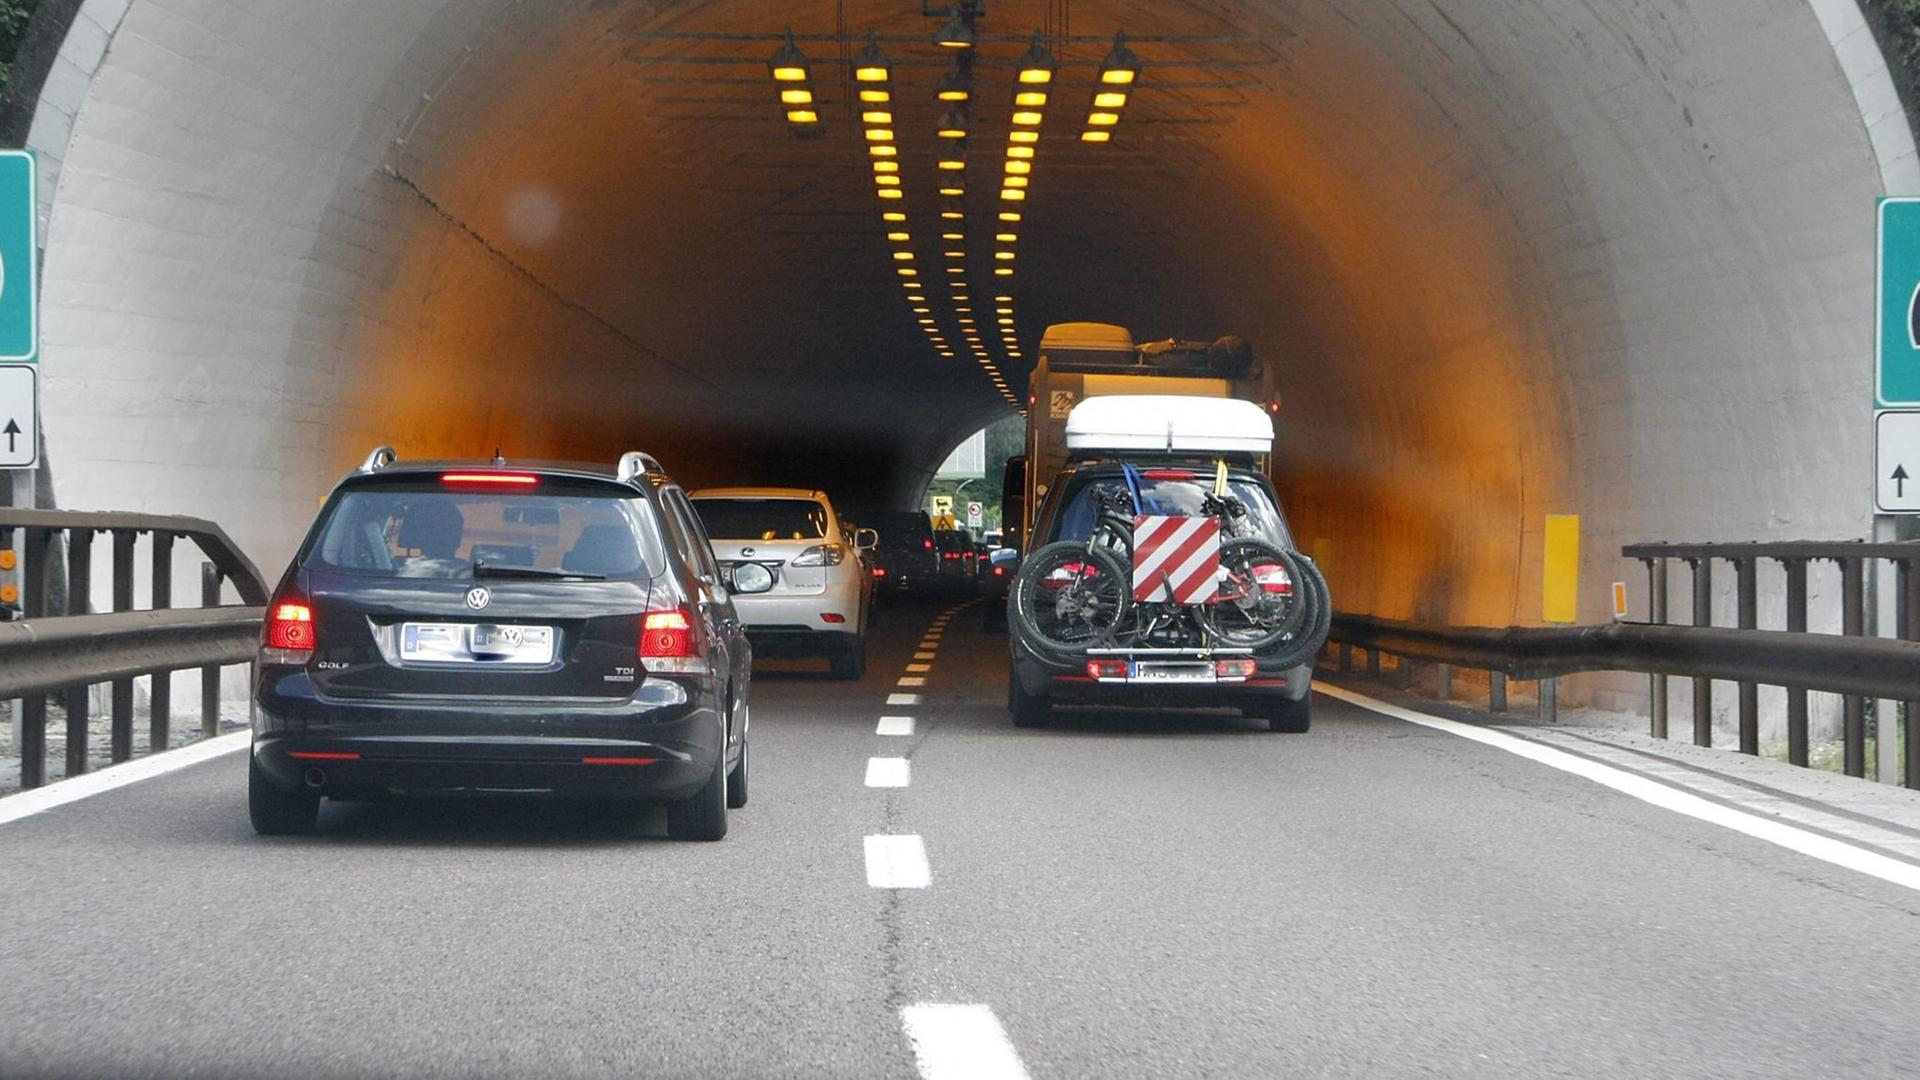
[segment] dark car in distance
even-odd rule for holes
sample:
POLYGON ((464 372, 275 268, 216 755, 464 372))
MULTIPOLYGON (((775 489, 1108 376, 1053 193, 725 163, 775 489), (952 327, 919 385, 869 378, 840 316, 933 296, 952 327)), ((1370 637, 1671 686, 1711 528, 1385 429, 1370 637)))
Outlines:
POLYGON ((251 822, 263 834, 310 833, 322 798, 350 800, 392 795, 546 795, 666 803, 669 836, 714 841, 726 835, 728 810, 746 804, 748 773, 750 652, 706 536, 682 490, 646 454, 628 454, 615 466, 400 461, 384 446, 335 486, 269 603, 257 673, 249 782, 251 822))
POLYGON ((862 522, 877 530, 878 542, 873 559, 873 572, 878 586, 893 591, 915 592, 928 589, 938 583, 940 566, 930 519, 925 511, 878 512, 862 522))

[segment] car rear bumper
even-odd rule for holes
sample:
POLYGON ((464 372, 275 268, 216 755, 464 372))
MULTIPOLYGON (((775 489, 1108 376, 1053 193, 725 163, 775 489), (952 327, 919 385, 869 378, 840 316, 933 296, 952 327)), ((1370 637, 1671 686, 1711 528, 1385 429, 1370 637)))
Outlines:
POLYGON ((801 595, 767 594, 734 596, 735 608, 749 635, 768 627, 795 628, 837 633, 857 633, 860 618, 861 590, 857 581, 833 582, 822 592, 801 595), (841 621, 835 622, 829 617, 836 617, 841 621))
POLYGON ((1299 701, 1310 694, 1313 667, 1309 662, 1289 669, 1260 668, 1254 677, 1243 681, 1187 685, 1160 685, 1136 683, 1099 682, 1081 672, 1071 671, 1040 662, 1015 641, 1011 673, 1027 694, 1044 694, 1056 702, 1173 708, 1240 707, 1263 700, 1299 701))
POLYGON ((669 800, 688 797, 706 782, 725 746, 717 697, 698 680, 647 679, 631 698, 601 703, 436 699, 431 701, 347 700, 319 697, 302 671, 265 669, 256 694, 253 755, 268 778, 280 787, 338 798, 387 793, 510 793, 669 800))

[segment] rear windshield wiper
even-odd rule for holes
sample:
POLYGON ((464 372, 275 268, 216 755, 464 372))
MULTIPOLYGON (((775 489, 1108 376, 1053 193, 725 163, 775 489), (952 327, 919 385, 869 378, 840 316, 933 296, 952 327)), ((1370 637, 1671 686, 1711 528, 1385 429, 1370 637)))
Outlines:
POLYGON ((495 565, 477 561, 473 567, 473 577, 478 578, 515 578, 553 580, 580 580, 601 581, 607 579, 604 575, 510 565, 495 565))

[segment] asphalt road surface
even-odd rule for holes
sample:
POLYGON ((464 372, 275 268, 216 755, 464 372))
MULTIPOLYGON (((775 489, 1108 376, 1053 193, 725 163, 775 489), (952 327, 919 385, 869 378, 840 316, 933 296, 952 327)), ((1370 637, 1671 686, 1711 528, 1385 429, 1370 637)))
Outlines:
POLYGON ((1311 734, 1279 736, 1230 714, 1073 713, 1048 730, 1013 730, 1004 713, 1005 637, 983 633, 976 605, 924 640, 937 606, 889 611, 863 683, 837 683, 803 665, 779 665, 756 676, 751 801, 719 845, 666 842, 662 817, 520 801, 327 806, 315 838, 256 839, 245 820, 245 757, 237 753, 0 826, 0 1075, 223 1076, 1135 1076, 1913 1076, 1920 1062, 1920 894, 1659 808, 1496 749, 1320 697, 1311 734))

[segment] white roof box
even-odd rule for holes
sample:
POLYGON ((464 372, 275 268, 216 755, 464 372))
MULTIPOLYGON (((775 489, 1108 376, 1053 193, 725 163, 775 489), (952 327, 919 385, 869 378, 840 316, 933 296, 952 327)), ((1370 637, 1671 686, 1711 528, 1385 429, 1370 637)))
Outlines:
POLYGON ((1258 405, 1245 400, 1161 395, 1092 396, 1073 408, 1066 421, 1067 448, 1076 451, 1142 451, 1205 454, 1270 454, 1275 433, 1270 415, 1258 405))
POLYGON ((1050 325, 1043 334, 1040 349, 1044 352, 1050 349, 1110 351, 1132 354, 1136 348, 1131 332, 1126 328, 1111 324, 1088 322, 1071 322, 1050 325))

